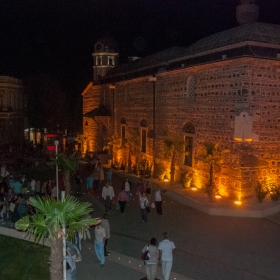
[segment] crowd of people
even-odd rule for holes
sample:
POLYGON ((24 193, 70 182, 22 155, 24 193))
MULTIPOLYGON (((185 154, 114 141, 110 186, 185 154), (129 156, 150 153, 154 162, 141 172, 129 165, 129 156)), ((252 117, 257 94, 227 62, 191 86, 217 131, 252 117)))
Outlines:
MULTIPOLYGON (((8 221, 15 222, 26 215, 31 214, 34 208, 29 204, 30 197, 38 195, 41 196, 47 195, 51 196, 56 199, 57 197, 57 188, 55 183, 53 179, 50 179, 44 182, 42 182, 32 176, 28 179, 24 173, 14 172, 12 168, 9 168, 6 164, 2 164, 0 171, 0 219, 8 221)), ((63 184, 61 180, 60 184, 60 188, 63 189, 63 184)))

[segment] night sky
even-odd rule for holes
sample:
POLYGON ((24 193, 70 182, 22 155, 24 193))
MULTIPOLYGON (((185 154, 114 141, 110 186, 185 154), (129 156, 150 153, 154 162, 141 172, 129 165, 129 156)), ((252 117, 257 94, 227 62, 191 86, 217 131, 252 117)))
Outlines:
MULTIPOLYGON (((175 45, 186 47, 197 40, 208 35, 234 27, 238 25, 235 16, 235 10, 238 0, 74 0, 0 0, 0 75, 7 75, 23 79, 27 78, 32 74, 50 73, 57 78, 61 86, 69 96, 78 97, 91 79, 92 75, 92 53, 94 44, 98 38, 105 36, 112 36, 120 45, 120 60, 124 62, 127 55, 147 55, 175 45)), ((280 24, 280 0, 259 0, 260 14, 259 21, 280 24)))

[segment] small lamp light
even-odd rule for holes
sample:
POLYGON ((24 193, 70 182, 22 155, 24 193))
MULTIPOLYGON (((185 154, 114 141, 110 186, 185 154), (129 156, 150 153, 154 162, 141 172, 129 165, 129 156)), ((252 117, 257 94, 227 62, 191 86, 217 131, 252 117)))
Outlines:
POLYGON ((164 182, 168 182, 169 180, 167 176, 168 175, 165 175, 163 180, 164 182))

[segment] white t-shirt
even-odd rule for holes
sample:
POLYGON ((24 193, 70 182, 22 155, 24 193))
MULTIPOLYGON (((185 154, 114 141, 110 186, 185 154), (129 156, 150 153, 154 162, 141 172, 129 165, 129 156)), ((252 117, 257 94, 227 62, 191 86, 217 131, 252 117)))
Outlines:
POLYGON ((173 261, 173 254, 172 252, 174 248, 175 250, 175 246, 173 242, 167 239, 165 239, 159 243, 158 249, 162 251, 162 261, 173 261))
POLYGON ((161 192, 160 190, 156 191, 155 192, 155 201, 162 201, 161 192))
POLYGON ((125 185, 124 183, 125 190, 126 192, 130 191, 130 186, 129 182, 125 182, 125 185))
POLYGON ((34 191, 35 191, 36 181, 33 179, 31 182, 30 187, 31 185, 31 190, 34 191))
POLYGON ((101 242, 103 242, 103 238, 107 238, 106 237, 105 229, 101 226, 98 227, 100 228, 95 227, 95 240, 101 242))

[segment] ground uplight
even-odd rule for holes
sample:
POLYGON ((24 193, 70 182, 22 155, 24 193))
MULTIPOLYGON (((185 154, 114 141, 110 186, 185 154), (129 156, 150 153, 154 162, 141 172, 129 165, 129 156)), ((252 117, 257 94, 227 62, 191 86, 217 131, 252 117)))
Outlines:
POLYGON ((243 203, 240 201, 235 201, 234 203, 237 205, 241 205, 243 203))

